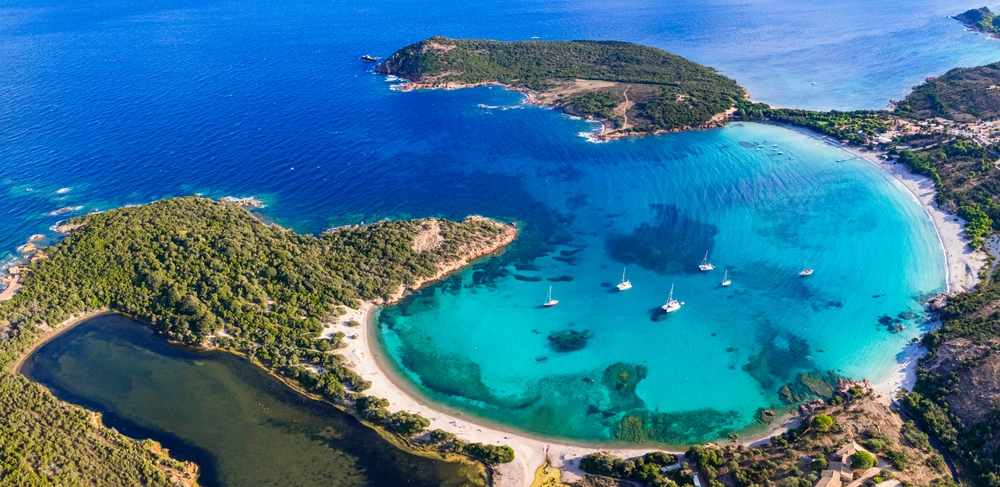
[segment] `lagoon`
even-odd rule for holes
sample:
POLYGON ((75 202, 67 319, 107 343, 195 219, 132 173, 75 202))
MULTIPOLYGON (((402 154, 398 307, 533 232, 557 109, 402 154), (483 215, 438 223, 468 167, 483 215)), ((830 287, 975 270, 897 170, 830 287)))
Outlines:
POLYGON ((407 453, 350 415, 330 405, 304 397, 257 366, 236 355, 222 352, 206 352, 170 345, 143 324, 119 315, 107 314, 87 320, 45 344, 27 358, 20 372, 51 389, 58 398, 102 412, 105 424, 135 438, 152 438, 162 443, 174 457, 196 462, 201 470, 198 484, 208 486, 451 486, 484 485, 476 466, 407 453))

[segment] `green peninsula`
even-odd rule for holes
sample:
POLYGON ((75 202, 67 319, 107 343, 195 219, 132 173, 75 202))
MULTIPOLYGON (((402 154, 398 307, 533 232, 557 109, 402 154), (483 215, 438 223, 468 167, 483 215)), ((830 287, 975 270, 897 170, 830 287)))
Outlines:
MULTIPOLYGON (((159 454, 152 442, 135 441, 101 427, 96 415, 56 400, 48 390, 14 373, 19 359, 74 317, 105 309, 125 313, 146 322, 163 335, 188 345, 217 347, 243 354, 305 391, 345 406, 357 405, 356 414, 407 439, 424 433, 428 420, 404 411, 389 414, 385 400, 363 394, 370 384, 346 366, 345 358, 336 352, 347 338, 341 333, 321 337, 326 322, 363 301, 391 302, 407 288, 417 287, 474 258, 495 251, 515 239, 516 228, 476 216, 459 223, 438 219, 381 222, 371 225, 338 229, 320 236, 300 235, 262 223, 241 207, 190 196, 75 218, 68 223, 74 232, 54 246, 40 252, 24 272, 20 292, 0 305, 0 456, 0 485, 172 485, 176 482, 194 482, 191 467, 159 454), (109 479, 106 483, 89 484, 95 478, 109 479)), ((480 458, 487 462, 508 461, 509 449, 495 445, 455 445, 437 446, 480 458)))
POLYGON ((994 23, 997 16, 985 6, 977 9, 971 9, 961 14, 952 17, 962 22, 971 30, 982 33, 989 34, 995 37, 1000 33, 1000 26, 994 23))
POLYGON ((702 127, 721 124, 725 114, 736 102, 745 98, 745 91, 733 80, 706 67, 660 49, 618 41, 528 41, 460 40, 441 37, 433 37, 400 49, 377 67, 376 72, 402 77, 411 81, 409 89, 442 87, 447 88, 496 83, 527 92, 534 102, 557 107, 569 113, 591 117, 606 122, 605 137, 702 127))

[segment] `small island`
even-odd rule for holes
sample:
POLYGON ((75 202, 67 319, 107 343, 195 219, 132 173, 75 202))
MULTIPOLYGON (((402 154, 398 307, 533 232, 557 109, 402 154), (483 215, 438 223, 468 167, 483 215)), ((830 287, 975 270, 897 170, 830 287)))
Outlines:
POLYGON ((993 37, 1000 35, 1000 25, 993 24, 997 16, 985 6, 977 9, 970 9, 963 13, 951 17, 962 22, 969 29, 973 31, 990 35, 993 37))
POLYGON ((495 84, 526 93, 530 102, 559 108, 568 113, 601 121, 606 126, 598 138, 607 139, 630 135, 666 132, 722 126, 736 102, 746 97, 745 91, 733 80, 709 68, 657 48, 616 41, 527 41, 461 40, 442 37, 433 37, 400 49, 376 68, 377 73, 390 74, 411 81, 402 89, 439 88, 456 88, 495 84))

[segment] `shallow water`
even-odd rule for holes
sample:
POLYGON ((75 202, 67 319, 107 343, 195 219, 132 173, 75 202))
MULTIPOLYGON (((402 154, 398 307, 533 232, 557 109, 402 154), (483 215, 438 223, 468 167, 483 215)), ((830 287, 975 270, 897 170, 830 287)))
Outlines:
POLYGON ((892 356, 920 331, 926 296, 943 290, 943 258, 934 230, 920 208, 870 162, 844 159, 852 156, 799 133, 760 124, 731 124, 727 128, 581 148, 585 154, 566 153, 559 170, 538 170, 525 160, 522 181, 544 200, 557 202, 550 216, 558 228, 536 259, 518 242, 507 256, 484 263, 381 313, 380 326, 388 352, 398 361, 405 375, 435 399, 532 432, 584 440, 629 440, 630 433, 619 431, 626 417, 644 417, 648 428, 660 423, 657 440, 671 444, 712 440, 755 424, 757 408, 781 408, 778 390, 805 372, 878 379, 890 370, 892 356), (660 310, 672 285, 684 308, 667 316, 660 310), (620 293, 615 287, 625 266, 634 288, 620 293), (887 316, 908 329, 893 335, 880 320, 887 316), (717 270, 707 272, 697 270, 707 249, 717 270), (806 279, 797 275, 807 259, 816 273, 806 279), (559 305, 542 309, 550 285, 559 305), (726 268, 733 285, 720 286, 726 268), (622 373, 633 375, 624 385, 617 378, 622 373))
POLYGON ((303 397, 257 367, 232 354, 218 352, 206 353, 173 346, 154 334, 144 324, 116 315, 102 315, 80 324, 41 347, 26 360, 21 373, 51 389, 59 398, 103 412, 105 424, 135 438, 154 437, 170 450, 172 456, 197 462, 202 469, 199 484, 209 486, 461 486, 483 484, 471 466, 406 454, 349 415, 329 405, 303 397))
MULTIPOLYGON (((755 408, 773 403, 776 389, 792 371, 833 369, 858 378, 884 372, 917 326, 890 336, 876 320, 919 308, 919 296, 943 288, 942 259, 928 221, 911 201, 875 169, 847 155, 787 130, 750 124, 721 130, 594 144, 577 135, 596 126, 545 109, 520 106, 520 96, 494 89, 398 93, 356 58, 365 53, 386 56, 399 47, 432 35, 510 39, 617 39, 654 45, 718 68, 745 86, 756 101, 810 108, 880 108, 928 76, 1000 59, 1000 43, 967 32, 948 16, 966 8, 945 0, 919 0, 902 6, 861 1, 720 0, 698 1, 338 1, 294 0, 279 3, 171 0, 94 4, 77 0, 0 0, 0 249, 0 261, 35 232, 58 238, 48 228, 64 217, 177 195, 256 196, 268 204, 263 217, 302 232, 317 232, 340 224, 435 215, 459 219, 473 213, 520 221, 525 231, 507 256, 536 264, 543 270, 517 272, 538 282, 503 279, 435 297, 436 308, 422 311, 419 299, 384 316, 413 311, 386 340, 394 347, 420 343, 460 325, 472 330, 402 361, 417 378, 434 376, 433 354, 451 357, 479 381, 438 381, 426 393, 487 417, 557 436, 603 440, 614 432, 604 422, 657 407, 674 413, 710 408, 706 415, 724 419, 705 431, 672 431, 670 440, 694 439, 746 425, 755 408), (648 366, 648 375, 633 391, 613 400, 589 381, 617 361, 648 366), (810 356, 775 356, 773 365, 753 379, 742 368, 758 351, 786 349, 804 339, 810 356), (571 328, 593 333, 585 349, 556 355, 548 349, 548 333, 571 328), (666 322, 650 321, 673 281, 686 307, 666 322), (626 261, 636 287, 623 296, 606 294, 601 282, 616 282, 626 261), (572 277, 552 284, 562 305, 541 316, 531 307, 544 297, 551 278, 572 277), (720 270, 706 277, 689 272, 709 247, 720 270), (790 278, 806 258, 818 271, 808 282, 790 278), (734 285, 724 291, 715 288, 724 265, 732 266, 734 285), (489 340, 499 353, 476 356, 477 340, 489 340), (550 410, 569 415, 565 426, 555 427, 550 410), (459 396, 488 399, 505 405, 472 404, 459 396), (769 144, 762 152, 739 144, 764 141, 769 144), (784 159, 772 154, 770 143, 780 143, 784 159), (517 108, 480 111, 479 104, 517 108), (538 397, 532 408, 510 409, 538 397)), ((476 270, 461 275, 468 287, 476 270)))

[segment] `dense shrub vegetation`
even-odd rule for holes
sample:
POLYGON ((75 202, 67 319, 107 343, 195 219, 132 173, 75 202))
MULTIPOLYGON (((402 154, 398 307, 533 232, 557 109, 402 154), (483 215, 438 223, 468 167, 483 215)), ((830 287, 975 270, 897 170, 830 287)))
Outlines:
POLYGON ((155 452, 159 449, 152 441, 137 441, 96 425, 97 414, 58 401, 47 389, 20 376, 0 372, 0 485, 15 487, 36 487, 57 485, 74 486, 101 486, 114 487, 132 485, 175 487, 175 481, 183 479, 187 465, 155 452))
POLYGON ((996 88, 1000 80, 1000 62, 989 65, 971 68, 956 68, 939 77, 931 79, 915 88, 913 92, 897 105, 895 112, 897 115, 918 118, 940 117, 961 122, 966 122, 978 119, 988 119, 1000 115, 1000 91, 996 88))
MULTIPOLYGON (((321 237, 296 234, 262 224, 242 208, 199 198, 181 198, 81 217, 69 223, 86 223, 62 242, 44 251, 48 257, 31 265, 16 297, 0 305, 0 361, 5 401, 20 400, 0 412, 9 418, 0 425, 0 449, 21 449, 17 456, 0 456, 6 463, 0 466, 26 478, 37 475, 54 480, 47 463, 38 463, 56 449, 67 466, 93 458, 97 469, 148 480, 112 482, 108 485, 157 484, 155 458, 135 443, 119 440, 106 454, 113 458, 121 454, 128 465, 98 465, 100 456, 71 453, 74 438, 95 438, 104 431, 87 426, 84 413, 59 404, 47 391, 8 374, 11 365, 34 340, 40 329, 61 323, 76 313, 105 308, 128 313, 150 323, 160 334, 195 345, 214 340, 218 346, 243 353, 318 394, 345 404, 357 399, 358 414, 405 436, 419 435, 430 423, 424 418, 404 412, 388 414, 385 400, 360 395, 370 384, 345 366, 336 349, 342 347, 343 333, 320 339, 324 321, 338 314, 338 306, 356 306, 360 300, 387 300, 402 287, 434 275, 441 264, 457 259, 469 245, 498 240, 504 229, 488 220, 383 222, 369 226, 341 230, 321 237), (436 226, 442 239, 438 247, 420 252, 413 248, 413 235, 436 226), (24 435, 42 435, 29 443, 24 435)), ((489 461, 507 458, 490 450, 489 461)), ((94 442, 84 443, 79 448, 94 448, 94 442)))
MULTIPOLYGON (((993 281, 982 283, 976 291, 963 293, 949 298, 948 304, 941 314, 944 322, 940 329, 927 334, 924 341, 930 355, 921 362, 914 391, 905 396, 904 407, 916 418, 918 423, 960 464, 963 477, 989 487, 1000 487, 1000 449, 994 440, 1000 436, 1000 407, 990 406, 991 400, 975 389, 964 388, 961 376, 978 376, 980 381, 996 380, 992 365, 978 371, 976 366, 992 357, 1000 336, 1000 314, 993 311, 1000 298, 1000 287, 993 281), (971 351, 956 367, 932 373, 925 368, 926 362, 935 360, 943 348, 957 349, 959 353, 973 346, 984 347, 971 351), (977 397, 983 413, 978 421, 965 421, 952 407, 952 402, 969 395, 977 397)), ((931 458, 927 463, 935 469, 944 470, 943 459, 931 458)), ((915 433, 913 441, 926 446, 927 441, 915 433)))
MULTIPOLYGON (((646 86, 635 93, 643 93, 634 108, 635 113, 629 115, 636 131, 651 131, 701 125, 714 115, 728 110, 736 101, 744 98, 744 91, 731 79, 716 73, 711 69, 659 49, 624 42, 608 41, 575 41, 569 42, 535 41, 504 42, 488 40, 459 40, 440 37, 433 37, 398 50, 377 68, 379 72, 390 73, 423 82, 472 84, 490 82, 500 82, 519 89, 546 91, 558 87, 561 81, 581 79, 640 85, 646 86)), ((620 94, 599 89, 565 102, 579 112, 610 119, 612 109, 624 100, 620 94)))
POLYGON ((662 467, 677 464, 677 456, 663 452, 651 452, 639 457, 624 459, 613 456, 605 452, 599 452, 583 457, 580 461, 580 469, 591 474, 633 480, 649 486, 662 487, 675 487, 679 485, 693 485, 693 477, 688 473, 677 471, 665 473, 661 471, 662 467))
POLYGON ((845 112, 835 110, 826 112, 784 108, 773 108, 766 104, 742 100, 737 103, 735 117, 747 120, 754 120, 763 119, 805 127, 836 139, 859 145, 866 145, 868 138, 884 132, 890 128, 886 112, 865 110, 845 112))

